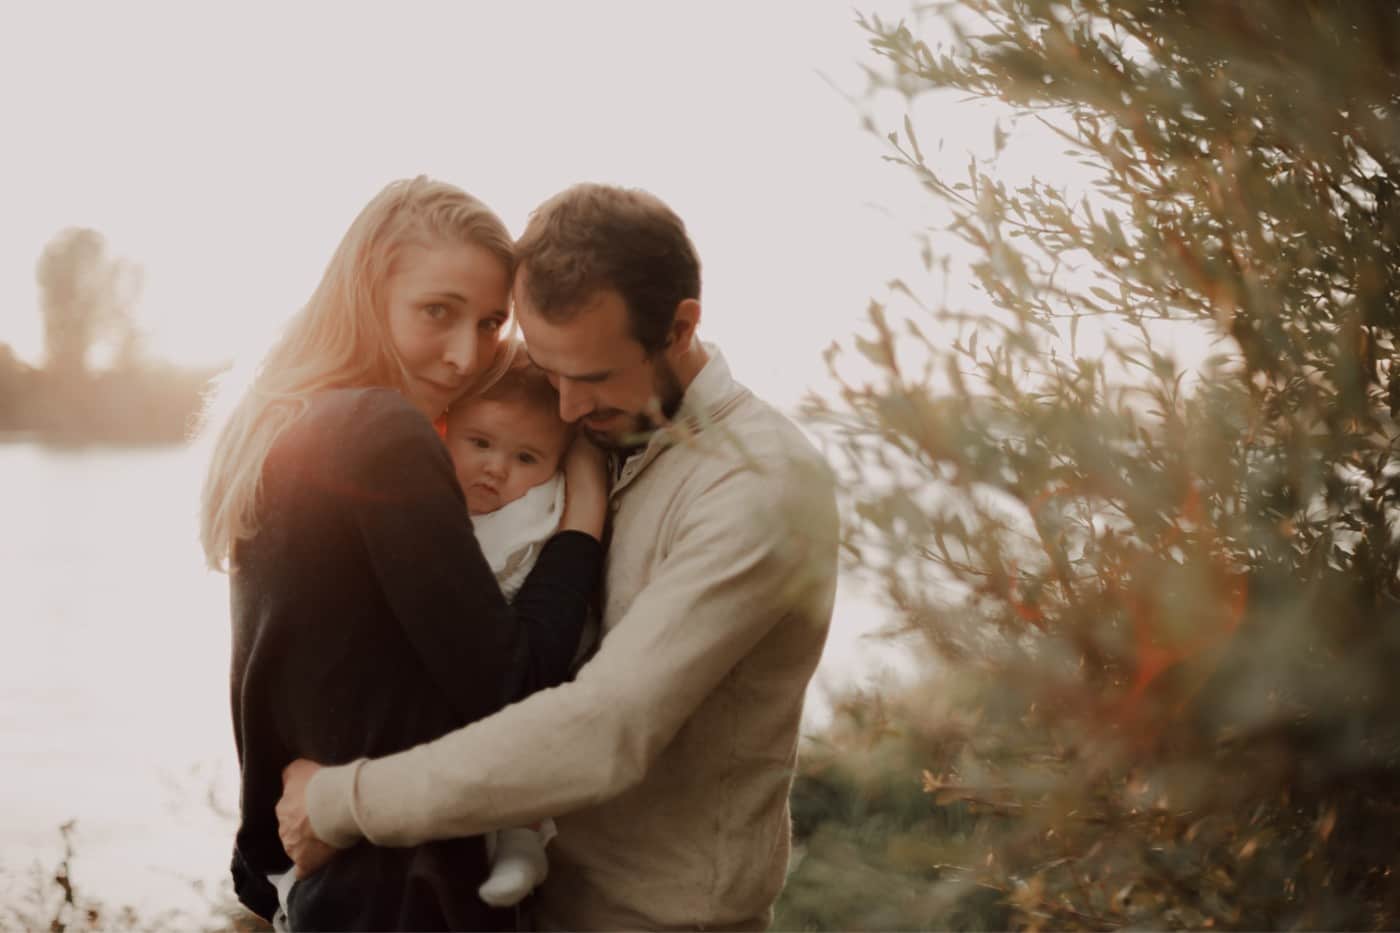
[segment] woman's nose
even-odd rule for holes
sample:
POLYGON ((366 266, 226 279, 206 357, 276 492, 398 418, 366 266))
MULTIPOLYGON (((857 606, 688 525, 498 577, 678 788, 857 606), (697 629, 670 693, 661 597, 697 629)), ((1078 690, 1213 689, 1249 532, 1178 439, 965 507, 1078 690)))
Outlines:
POLYGON ((474 327, 458 327, 449 334, 444 349, 443 360, 463 377, 475 375, 476 363, 477 338, 474 327))

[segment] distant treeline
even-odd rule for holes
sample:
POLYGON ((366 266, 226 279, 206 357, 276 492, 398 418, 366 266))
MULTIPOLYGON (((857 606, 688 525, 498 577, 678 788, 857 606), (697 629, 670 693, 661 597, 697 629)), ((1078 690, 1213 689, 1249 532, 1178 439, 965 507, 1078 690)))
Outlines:
POLYGON ((32 367, 17 358, 10 347, 0 343, 0 441, 7 435, 35 436, 57 443, 122 443, 145 444, 178 443, 188 438, 195 424, 205 391, 217 369, 187 369, 150 361, 103 371, 71 371, 60 374, 49 369, 32 367))
POLYGON ((44 336, 44 365, 38 369, 19 359, 8 345, 0 342, 0 439, 36 436, 48 442, 67 444, 109 443, 118 444, 177 443, 187 439, 193 431, 207 385, 219 369, 185 369, 152 358, 145 352, 144 336, 133 320, 133 310, 142 288, 143 271, 131 261, 111 254, 104 236, 92 228, 69 227, 56 234, 44 248, 35 266, 44 336), (101 369, 90 366, 90 358, 106 349, 108 363, 101 369))

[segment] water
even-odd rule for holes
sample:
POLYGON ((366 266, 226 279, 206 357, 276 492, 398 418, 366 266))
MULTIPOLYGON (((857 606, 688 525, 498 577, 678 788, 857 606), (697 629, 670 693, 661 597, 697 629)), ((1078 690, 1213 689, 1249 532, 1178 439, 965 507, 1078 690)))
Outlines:
MULTIPOLYGON (((205 570, 196 539, 198 490, 206 454, 199 448, 64 450, 28 443, 0 444, 0 569, 4 595, 0 626, 0 879, 16 877, 37 861, 52 868, 61 852, 59 825, 76 819, 74 881, 80 892, 111 902, 161 907, 193 905, 192 880, 223 881, 229 851, 237 776, 228 703, 229 634, 226 578, 205 570)), ((830 686, 874 676, 893 656, 862 638, 875 625, 873 610, 851 594, 841 600, 818 684, 830 686)), ((821 687, 814 691, 808 726, 819 726, 827 712, 821 687)))
POLYGON ((227 700, 228 623, 226 581, 203 570, 195 537, 199 471, 196 455, 189 449, 65 450, 21 443, 0 445, 0 566, 4 582, 0 638, 0 865, 10 876, 37 860, 51 866, 60 850, 59 824, 76 819, 74 879, 81 892, 141 903, 160 890, 173 902, 190 894, 184 879, 219 877, 227 858, 227 825, 205 801, 211 788, 226 807, 236 796, 236 775, 227 700))

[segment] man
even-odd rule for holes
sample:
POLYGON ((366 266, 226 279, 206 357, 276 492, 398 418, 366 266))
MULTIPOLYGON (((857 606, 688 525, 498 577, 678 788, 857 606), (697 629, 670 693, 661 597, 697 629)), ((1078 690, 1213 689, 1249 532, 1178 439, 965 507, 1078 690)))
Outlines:
POLYGON ((389 847, 475 834, 555 816, 560 834, 550 849, 550 875, 532 903, 537 926, 562 929, 765 929, 785 877, 790 844, 789 795, 805 689, 818 662, 829 624, 836 576, 837 523, 831 474, 792 423, 732 380, 719 351, 698 341, 700 264, 680 219, 658 199, 639 191, 585 184, 563 192, 536 210, 520 242, 514 298, 530 356, 557 385, 561 415, 615 454, 602 644, 573 679, 430 743, 385 758, 322 769, 303 761, 290 766, 280 810, 283 841, 303 872, 361 838, 389 847))

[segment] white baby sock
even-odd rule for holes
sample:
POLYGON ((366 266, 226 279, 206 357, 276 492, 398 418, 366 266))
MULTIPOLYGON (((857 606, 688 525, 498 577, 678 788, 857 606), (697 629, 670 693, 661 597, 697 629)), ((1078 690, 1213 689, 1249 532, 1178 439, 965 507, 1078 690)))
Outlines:
POLYGON ((548 866, 542 834, 529 828, 511 828, 499 831, 493 856, 491 873, 479 889, 479 896, 492 907, 508 907, 517 904, 547 877, 548 866))

